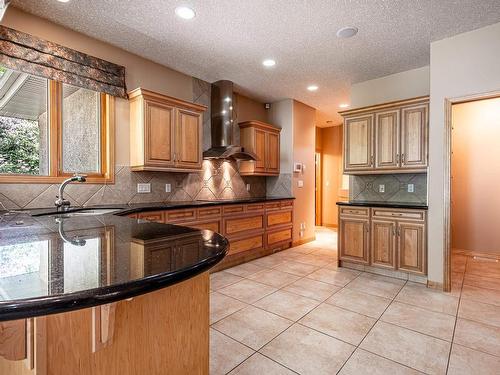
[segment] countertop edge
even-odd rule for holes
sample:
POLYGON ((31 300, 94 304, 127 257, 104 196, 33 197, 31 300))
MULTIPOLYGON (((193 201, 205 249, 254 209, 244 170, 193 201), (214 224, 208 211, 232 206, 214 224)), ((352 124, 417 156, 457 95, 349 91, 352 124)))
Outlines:
POLYGON ((428 210, 428 205, 418 204, 406 203, 384 202, 362 202, 342 201, 338 201, 335 205, 342 206, 350 206, 371 207, 392 208, 411 209, 415 209, 428 210))
POLYGON ((41 298, 30 298, 11 301, 0 302, 0 322, 44 316, 89 308, 123 300, 156 291, 171 286, 199 275, 207 271, 221 261, 226 255, 229 247, 229 243, 225 237, 221 236, 225 244, 224 249, 215 256, 204 260, 190 267, 171 273, 164 273, 148 277, 109 287, 89 289, 83 292, 78 292, 41 298))

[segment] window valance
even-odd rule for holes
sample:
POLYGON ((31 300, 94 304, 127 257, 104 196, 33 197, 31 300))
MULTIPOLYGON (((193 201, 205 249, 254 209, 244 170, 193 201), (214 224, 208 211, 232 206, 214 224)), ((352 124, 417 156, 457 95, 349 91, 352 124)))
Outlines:
POLYGON ((115 64, 31 35, 0 25, 0 65, 12 69, 81 87, 118 97, 127 98, 125 80, 125 68, 115 64))

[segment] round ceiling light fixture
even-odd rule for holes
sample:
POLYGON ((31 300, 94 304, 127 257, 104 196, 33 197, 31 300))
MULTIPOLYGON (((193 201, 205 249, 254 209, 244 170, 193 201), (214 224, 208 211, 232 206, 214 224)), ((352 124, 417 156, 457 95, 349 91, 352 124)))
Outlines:
POLYGON ((341 108, 348 108, 350 105, 346 103, 343 103, 338 106, 341 108))
POLYGON ((263 60, 262 64, 264 65, 262 66, 268 67, 272 67, 276 65, 276 61, 272 59, 266 59, 264 60, 263 60))
POLYGON ((354 36, 358 33, 358 28, 357 28, 353 26, 346 26, 348 27, 344 27, 338 30, 336 34, 338 38, 350 38, 354 36))
POLYGON ((63 3, 67 3, 71 0, 58 0, 59 2, 63 3))
POLYGON ((175 9, 175 14, 179 17, 183 19, 189 20, 194 18, 195 16, 196 15, 194 10, 188 7, 184 6, 180 6, 176 8, 175 9))
POLYGON ((307 90, 312 92, 317 91, 319 87, 316 85, 309 85, 307 88, 307 90))

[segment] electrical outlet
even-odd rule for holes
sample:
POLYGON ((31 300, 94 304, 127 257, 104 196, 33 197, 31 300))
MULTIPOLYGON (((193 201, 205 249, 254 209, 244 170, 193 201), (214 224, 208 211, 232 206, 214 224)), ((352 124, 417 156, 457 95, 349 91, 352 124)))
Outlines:
POLYGON ((307 223, 303 222, 301 223, 300 224, 300 230, 305 230, 306 228, 306 224, 307 223))
POLYGON ((138 183, 137 186, 137 193, 150 193, 151 191, 151 184, 149 183, 138 183))
POLYGON ((380 193, 384 193, 385 191, 385 186, 384 184, 380 184, 379 187, 379 191, 380 193))
POLYGON ((408 192, 410 193, 414 193, 414 184, 408 184, 407 189, 408 192))
POLYGON ((170 193, 171 191, 171 184, 167 183, 166 185, 165 183, 165 192, 170 193))
POLYGON ((248 182, 246 185, 246 190, 249 191, 251 190, 251 186, 248 182))
POLYGON ((297 186, 300 188, 301 188, 305 185, 304 184, 303 180, 298 180, 297 186))

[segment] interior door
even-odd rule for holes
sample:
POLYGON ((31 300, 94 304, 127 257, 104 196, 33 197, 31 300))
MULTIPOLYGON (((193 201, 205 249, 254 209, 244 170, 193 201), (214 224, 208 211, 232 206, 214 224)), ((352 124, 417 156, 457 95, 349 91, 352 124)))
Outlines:
POLYGON ((350 218, 341 218, 340 223, 339 236, 340 250, 340 260, 352 261, 358 263, 369 264, 369 254, 368 250, 369 244, 368 240, 369 238, 369 224, 368 219, 350 218))
POLYGON ((145 137, 146 141, 145 158, 145 164, 150 165, 166 167, 170 167, 174 165, 173 155, 174 151, 174 107, 149 101, 145 102, 145 137))
POLYGON ((375 125, 375 169, 395 169, 399 167, 399 133, 400 111, 398 109, 378 113, 376 114, 375 125))
POLYGON ((428 104, 421 105, 404 108, 402 109, 401 130, 401 168, 409 169, 424 168, 428 165, 427 157, 428 151, 428 137, 427 133, 428 129, 428 104))
POLYGON ((378 266, 392 269, 396 268, 396 221, 372 219, 371 226, 371 244, 370 248, 372 264, 378 266))
POLYGON ((202 114, 182 109, 178 109, 177 119, 176 156, 175 164, 178 167, 193 169, 200 169, 202 162, 201 144, 202 124, 202 114))
POLYGON ((425 257, 426 251, 426 241, 425 224, 421 223, 405 222, 403 221, 398 223, 398 248, 399 252, 398 257, 398 268, 401 270, 425 274, 426 270, 426 261, 425 257))
POLYGON ((274 133, 266 132, 266 150, 265 154, 267 159, 267 172, 272 173, 279 173, 280 167, 280 151, 279 138, 279 134, 274 133))
POLYGON ((368 170, 373 168, 374 161, 372 151, 372 132, 374 115, 365 115, 363 116, 353 117, 345 119, 344 128, 345 151, 344 170, 347 171, 368 170))

